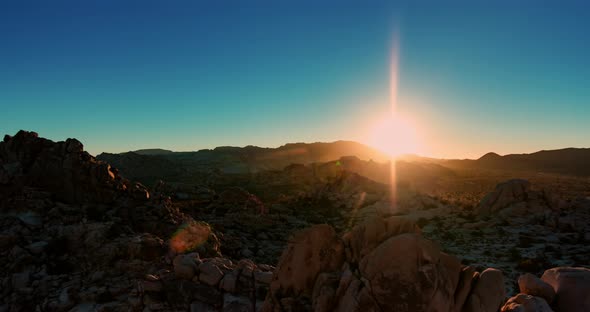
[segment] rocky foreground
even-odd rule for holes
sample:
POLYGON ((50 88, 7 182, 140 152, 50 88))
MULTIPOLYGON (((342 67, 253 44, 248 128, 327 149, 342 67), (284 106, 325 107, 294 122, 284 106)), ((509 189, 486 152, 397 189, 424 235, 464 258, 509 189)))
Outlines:
MULTIPOLYGON (((372 213, 341 233, 328 224, 315 225, 296 232, 289 238, 276 267, 248 260, 243 251, 229 256, 221 254, 223 239, 209 224, 196 220, 198 213, 187 213, 167 197, 121 177, 116 169, 84 152, 82 144, 73 138, 57 143, 38 137, 36 133, 21 131, 13 137, 6 135, 0 147, 0 311, 490 311, 590 311, 590 270, 579 267, 557 267, 544 271, 540 279, 532 274, 518 275, 518 294, 508 299, 507 294, 517 293, 505 285, 517 271, 506 273, 503 266, 481 267, 482 246, 464 237, 445 237, 442 245, 445 250, 457 250, 463 260, 471 253, 464 247, 473 245, 476 265, 469 265, 444 250, 426 237, 438 237, 444 229, 450 232, 512 226, 558 236, 569 237, 567 232, 586 233, 587 227, 584 203, 562 203, 546 194, 533 192, 525 182, 512 182, 499 188, 481 203, 473 220, 464 219, 452 230, 436 212, 449 212, 445 207, 433 208, 417 215, 393 216, 372 213), (438 220, 427 223, 425 232, 418 225, 425 221, 438 220)), ((250 196, 236 197, 249 200, 243 207, 260 207, 250 196)), ((224 205, 211 205, 221 212, 234 201, 226 201, 224 205)), ((260 236, 263 243, 273 238, 275 234, 260 236)), ((375 211, 378 203, 359 210, 375 211)), ((564 264, 570 263, 572 255, 564 256, 564 264)), ((256 208, 254 213, 263 214, 265 210, 256 208)), ((584 256, 587 250, 582 246, 579 250, 584 256)))

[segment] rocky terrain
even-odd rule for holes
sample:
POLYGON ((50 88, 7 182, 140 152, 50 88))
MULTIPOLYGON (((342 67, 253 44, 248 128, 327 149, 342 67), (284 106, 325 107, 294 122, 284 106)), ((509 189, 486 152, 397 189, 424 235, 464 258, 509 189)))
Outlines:
POLYGON ((491 311, 589 311, 590 273, 590 198, 566 196, 547 186, 520 179, 507 180, 466 202, 449 200, 425 190, 442 186, 439 181, 464 178, 438 165, 403 163, 398 166, 405 178, 393 186, 366 177, 383 175, 388 166, 347 156, 336 161, 288 165, 283 168, 246 173, 227 173, 215 167, 199 171, 197 176, 174 165, 169 152, 157 151, 157 156, 144 152, 116 159, 129 172, 139 174, 146 167, 151 179, 161 178, 148 188, 123 177, 118 170, 86 153, 80 141, 51 142, 32 132, 21 131, 0 141, 0 311, 491 311))

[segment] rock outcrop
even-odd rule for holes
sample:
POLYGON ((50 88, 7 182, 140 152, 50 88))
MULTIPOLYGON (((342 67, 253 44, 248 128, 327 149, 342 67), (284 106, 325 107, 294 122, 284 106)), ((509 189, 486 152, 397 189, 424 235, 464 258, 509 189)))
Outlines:
POLYGON ((505 208, 513 204, 527 200, 527 194, 530 189, 530 184, 528 181, 519 179, 514 179, 497 185, 495 190, 484 197, 477 208, 478 214, 490 214, 505 208))
POLYGON ((149 191, 139 183, 132 183, 118 175, 118 171, 106 163, 100 162, 83 150, 83 145, 77 139, 68 139, 64 142, 55 143, 49 140, 41 138, 34 132, 19 131, 14 137, 6 135, 0 145, 0 182, 3 186, 2 190, 5 197, 25 186, 39 188, 49 192, 59 200, 69 203, 113 203, 119 197, 130 199, 145 200, 149 198, 149 191))
POLYGON ((576 223, 574 220, 569 218, 561 219, 560 214, 568 207, 567 203, 548 190, 535 190, 531 189, 531 185, 528 181, 520 179, 514 179, 498 184, 495 190, 487 194, 480 202, 475 211, 480 218, 493 217, 511 225, 516 225, 539 224, 557 228, 563 223, 576 223))
MULTIPOLYGON (((155 306, 172 307, 167 297, 158 295, 159 303, 145 296, 143 292, 170 292, 175 287, 187 290, 192 287, 184 282, 188 271, 179 278, 174 274, 173 258, 196 251, 205 258, 201 261, 208 264, 210 258, 219 256, 219 242, 210 227, 195 221, 175 208, 167 198, 152 198, 145 187, 119 176, 117 170, 89 155, 77 140, 69 139, 64 142, 54 142, 41 138, 34 132, 19 131, 14 137, 6 136, 0 144, 0 271, 0 311, 66 311, 73 310, 124 311, 155 310, 155 306)), ((215 285, 220 278, 212 273, 202 280, 215 285)), ((214 304, 223 306, 223 297, 214 304)), ((247 283, 254 283, 253 276, 247 283)), ((208 272, 204 266, 201 273, 208 272)))
POLYGON ((561 312, 575 312, 590 311, 590 269, 575 267, 557 267, 545 271, 541 279, 548 284, 552 286, 556 294, 554 305, 556 311, 561 312))
POLYGON ((545 271, 543 275, 540 279, 530 274, 525 274, 519 278, 520 293, 509 299, 501 309, 502 312, 526 312, 530 311, 549 312, 575 312, 590 311, 590 269, 575 267, 555 267, 545 271))
POLYGON ((472 268, 461 265, 458 259, 441 251, 434 243, 423 238, 414 222, 398 217, 391 217, 387 219, 373 218, 357 226, 339 239, 329 225, 317 225, 296 234, 283 254, 275 272, 263 311, 458 311, 497 311, 504 299, 504 286, 501 271, 489 269, 480 275, 472 268))

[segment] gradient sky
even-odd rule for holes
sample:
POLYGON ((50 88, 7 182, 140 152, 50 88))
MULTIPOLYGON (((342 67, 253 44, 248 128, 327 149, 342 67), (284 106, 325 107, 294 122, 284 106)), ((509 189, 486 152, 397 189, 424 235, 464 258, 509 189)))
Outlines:
POLYGON ((288 142, 332 141, 344 139, 364 141, 371 124, 389 111, 389 66, 393 34, 400 33, 399 111, 415 122, 425 146, 422 154, 439 157, 478 157, 490 150, 503 154, 567 147, 590 147, 590 7, 584 2, 494 1, 484 5, 482 1, 415 1, 411 4, 386 1, 33 1, 0 1, 0 132, 13 134, 20 129, 36 130, 42 136, 57 140, 76 136, 92 154, 158 147, 176 150, 194 150, 224 145, 278 146, 288 142))

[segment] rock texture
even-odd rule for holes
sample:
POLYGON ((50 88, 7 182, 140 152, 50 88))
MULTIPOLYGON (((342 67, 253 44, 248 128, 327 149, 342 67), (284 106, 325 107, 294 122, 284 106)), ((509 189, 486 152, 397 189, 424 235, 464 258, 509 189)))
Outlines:
POLYGON ((478 207, 478 212, 481 214, 488 214, 505 208, 514 203, 528 199, 527 198, 527 193, 530 188, 530 184, 527 180, 515 179, 497 185, 495 190, 484 197, 478 207))
POLYGON ((487 269, 479 280, 473 278, 474 269, 461 265, 458 259, 443 252, 433 243, 421 237, 418 228, 409 220, 397 216, 386 219, 373 218, 354 228, 339 239, 328 225, 315 226, 296 234, 283 254, 273 278, 270 291, 266 299, 263 311, 389 311, 472 311, 464 302, 477 304, 478 311, 497 311, 504 298, 504 289, 501 271, 487 269))
POLYGON ((519 277, 518 282, 519 288, 521 293, 523 293, 543 298, 548 303, 552 303, 555 297, 555 291, 553 287, 537 277, 529 273, 527 273, 519 277))
POLYGON ((590 269, 585 268, 567 267, 557 267, 545 271, 541 279, 548 284, 552 286, 556 294, 554 305, 556 311, 563 312, 575 312, 590 311, 590 269))
POLYGON ((543 275, 540 279, 530 274, 525 274, 519 278, 519 284, 521 292, 507 301, 502 308, 501 312, 532 311, 578 312, 590 311, 590 269, 577 267, 555 267, 545 271, 543 275))
POLYGON ((526 294, 521 293, 509 299, 503 307, 502 306, 501 312, 554 312, 544 299, 526 294))
POLYGON ((0 144, 0 278, 0 311, 166 311, 195 309, 199 311, 225 309, 229 311, 250 311, 265 298, 270 281, 264 277, 254 278, 274 270, 271 266, 257 265, 248 261, 235 263, 228 259, 220 258, 218 238, 208 225, 194 220, 174 207, 169 199, 151 195, 147 189, 118 175, 117 170, 85 153, 81 143, 74 139, 58 142, 43 139, 33 132, 20 131, 14 137, 6 136, 0 144), (232 288, 220 289, 219 285, 225 274, 234 276, 232 288))

